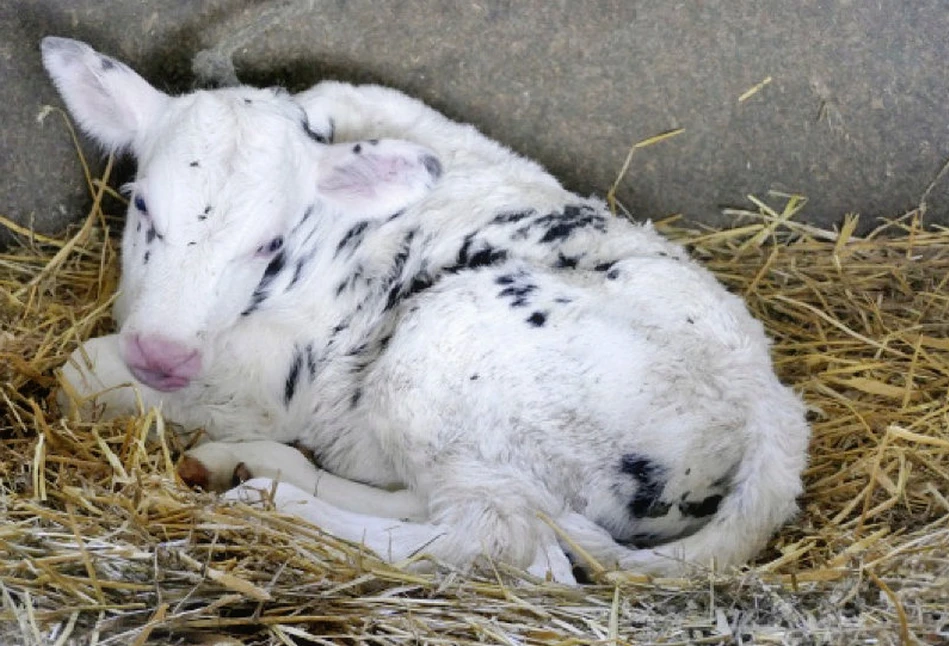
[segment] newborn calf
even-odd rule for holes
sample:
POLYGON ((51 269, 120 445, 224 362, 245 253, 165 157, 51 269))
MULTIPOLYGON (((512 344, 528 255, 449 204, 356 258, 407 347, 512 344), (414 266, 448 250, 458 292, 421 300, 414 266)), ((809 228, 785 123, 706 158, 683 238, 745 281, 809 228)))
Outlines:
MULTIPOLYGON (((570 194, 542 168, 399 92, 379 87, 326 82, 295 96, 279 90, 238 87, 172 97, 161 93, 124 65, 76 41, 48 37, 41 48, 47 69, 83 130, 108 149, 127 149, 139 160, 122 247, 122 278, 115 313, 119 333, 86 342, 63 371, 73 391, 115 414, 135 409, 134 385, 145 403, 186 427, 206 429, 213 442, 197 448, 183 466, 191 478, 226 486, 239 462, 254 476, 279 477, 277 504, 345 538, 363 542, 395 562, 422 550, 463 567, 487 556, 570 582, 570 565, 544 515, 604 565, 657 574, 682 573, 690 564, 730 566, 750 559, 795 511, 809 433, 800 400, 774 375, 763 327, 711 275, 651 228, 611 216, 601 201, 570 194), (316 469, 288 444, 306 447, 326 471, 316 469)), ((230 494, 250 497, 269 480, 252 480, 230 494)))

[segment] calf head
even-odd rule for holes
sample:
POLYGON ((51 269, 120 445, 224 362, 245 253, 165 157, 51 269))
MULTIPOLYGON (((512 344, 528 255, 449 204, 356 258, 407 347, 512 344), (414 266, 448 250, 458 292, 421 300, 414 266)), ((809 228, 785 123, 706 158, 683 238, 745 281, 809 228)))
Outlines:
POLYGON ((130 151, 138 161, 136 179, 126 187, 130 201, 123 239, 121 285, 116 307, 122 356, 133 374, 145 384, 162 391, 179 390, 201 375, 216 335, 242 321, 242 314, 262 308, 261 288, 281 269, 289 246, 302 244, 297 234, 309 218, 330 223, 391 215, 424 197, 442 170, 431 150, 406 142, 390 141, 332 145, 332 122, 312 123, 287 92, 240 87, 170 96, 156 89, 128 67, 78 41, 49 37, 42 41, 43 63, 80 127, 108 151, 130 151))

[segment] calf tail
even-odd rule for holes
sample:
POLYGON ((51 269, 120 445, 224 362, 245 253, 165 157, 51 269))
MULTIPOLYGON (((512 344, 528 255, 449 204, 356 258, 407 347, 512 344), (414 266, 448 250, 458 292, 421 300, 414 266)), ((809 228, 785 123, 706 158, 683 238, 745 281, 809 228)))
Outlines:
POLYGON ((641 573, 664 576, 679 576, 695 566, 721 569, 740 565, 755 556, 766 544, 771 535, 797 511, 796 497, 803 491, 800 475, 806 463, 809 428, 804 419, 803 405, 797 397, 774 380, 771 393, 757 393, 750 412, 747 431, 751 442, 734 478, 732 488, 722 501, 718 511, 706 525, 690 536, 646 549, 630 549, 615 542, 608 532, 580 514, 569 513, 557 519, 560 526, 575 543, 605 566, 641 573))

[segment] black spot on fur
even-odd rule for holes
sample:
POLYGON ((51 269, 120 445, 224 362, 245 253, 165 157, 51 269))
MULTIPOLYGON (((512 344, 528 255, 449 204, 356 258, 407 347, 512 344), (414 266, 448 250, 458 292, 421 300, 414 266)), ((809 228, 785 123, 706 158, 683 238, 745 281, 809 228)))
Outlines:
POLYGON ((146 251, 143 257, 143 264, 147 264, 149 262, 150 256, 150 251, 146 251))
POLYGON ((403 279, 403 273, 412 249, 412 244, 417 231, 411 230, 404 236, 398 252, 393 258, 388 274, 388 292, 385 309, 392 309, 412 292, 412 285, 417 280, 422 281, 416 284, 419 292, 431 285, 425 285, 426 278, 423 272, 416 276, 406 290, 406 284, 403 279))
POLYGON ((711 516, 717 512, 723 497, 721 494, 715 494, 697 502, 681 502, 677 505, 681 513, 686 516, 692 516, 697 518, 701 518, 711 516))
POLYGON ((359 154, 362 152, 362 148, 361 144, 358 144, 358 143, 353 146, 352 151, 355 154, 359 154))
POLYGON ((495 283, 499 285, 509 285, 514 283, 516 279, 515 275, 509 274, 506 274, 499 276, 495 279, 495 283))
POLYGON ((350 402, 350 407, 355 408, 358 404, 362 396, 362 392, 361 388, 357 388, 353 393, 350 402))
POLYGON ((309 378, 311 383, 315 380, 317 373, 317 362, 312 343, 309 343, 305 348, 306 362, 309 378))
POLYGON ((693 318, 691 317, 687 317, 687 323, 692 324, 696 323, 695 322, 693 318))
POLYGON ((540 243, 549 243, 562 242, 571 236, 575 230, 592 226, 596 230, 602 232, 606 231, 605 218, 592 207, 588 205, 566 205, 561 213, 555 212, 538 218, 531 223, 530 227, 548 227, 540 239, 540 243))
POLYGON ((403 285, 397 282, 393 284, 388 293, 385 308, 386 311, 390 310, 397 306, 401 302, 403 285))
POLYGON ((619 469, 621 473, 631 476, 636 480, 637 488, 632 500, 628 503, 628 507, 632 515, 637 518, 652 518, 666 515, 672 505, 659 501, 666 484, 665 476, 666 468, 644 456, 636 454, 624 454, 621 459, 619 469))
POLYGON ((475 381, 479 379, 480 378, 479 374, 472 374, 469 378, 470 381, 475 381))
POLYGON ((377 145, 378 145, 379 141, 378 139, 369 139, 368 142, 369 144, 374 146, 377 145))
POLYGON ((420 159, 422 164, 433 178, 436 179, 440 178, 443 173, 442 163, 435 157, 431 155, 423 155, 420 159))
POLYGON ((542 327, 546 324, 547 315, 546 313, 539 311, 535 311, 525 320, 534 327, 542 327))
POLYGON ((207 219, 209 215, 212 210, 212 205, 207 205, 201 213, 197 217, 199 221, 203 221, 207 219))
POLYGON ((136 228, 136 232, 140 232, 142 224, 140 220, 137 223, 136 228))
POLYGON ((612 270, 608 271, 606 275, 607 279, 611 280, 615 280, 619 277, 620 273, 618 269, 610 269, 612 270))
POLYGON ((271 280, 284 269, 286 261, 286 254, 281 252, 274 257, 268 264, 263 275, 263 279, 269 279, 271 280))
POLYGON ((195 241, 189 241, 187 244, 187 246, 194 246, 198 243, 195 241))
MULTIPOLYGON (((359 282, 364 280, 364 268, 361 264, 358 264, 352 274, 338 284, 336 290, 336 296, 340 296, 348 289, 354 289, 359 282)), ((365 279, 367 285, 372 279, 365 279)))
POLYGON ((414 276, 405 289, 405 283, 397 283, 392 286, 388 295, 386 307, 387 310, 391 309, 400 303, 428 289, 434 284, 434 280, 428 272, 423 270, 414 276))
POLYGON ((537 286, 531 283, 525 283, 521 284, 513 284, 500 291, 498 295, 499 298, 511 298, 510 306, 513 308, 525 307, 528 303, 528 296, 536 290, 537 286))
POLYGON ((301 370, 303 366, 304 358, 304 353, 297 349, 294 353, 293 358, 284 385, 284 405, 288 407, 295 394, 301 370))
POLYGON ((105 56, 100 55, 99 60, 102 71, 109 71, 115 68, 117 65, 115 61, 105 56))
POLYGON ((549 228, 545 234, 540 240, 541 243, 550 243, 556 241, 564 240, 571 235, 576 226, 566 223, 558 223, 549 228))
POLYGON ((242 312, 242 316, 247 316, 258 308, 270 295, 269 290, 270 286, 274 280, 283 270, 286 264, 286 256, 284 252, 280 252, 272 259, 266 268, 260 281, 254 291, 251 298, 251 303, 242 312))
POLYGON ((466 266, 473 269, 477 268, 484 267, 503 262, 508 259, 508 252, 502 249, 496 249, 486 245, 485 247, 472 255, 468 259, 466 266))
POLYGON ((612 261, 610 262, 606 262, 598 264, 594 267, 595 271, 601 272, 605 272, 611 269, 615 265, 617 261, 612 261))
POLYGON ((288 289, 293 287, 296 285, 303 273, 303 271, 307 263, 307 258, 299 258, 295 263, 294 268, 294 272, 291 280, 288 285, 288 289))
POLYGON ((558 252, 558 259, 555 267, 561 269, 572 269, 576 268, 580 257, 574 256, 565 256, 562 252, 558 252))
POLYGON ((243 101, 245 105, 250 105, 254 102, 249 98, 244 98, 243 101))
POLYGON ((409 289, 405 295, 406 299, 431 287, 434 283, 431 277, 428 273, 423 271, 416 275, 411 282, 409 289))
POLYGON ((150 226, 147 230, 145 240, 147 245, 148 244, 152 243, 157 236, 157 232, 153 226, 150 226))
POLYGON ((196 168, 200 166, 200 164, 198 160, 194 160, 189 163, 189 167, 196 168))
POLYGON ((491 224, 499 225, 506 224, 511 224, 519 222, 526 218, 530 217, 536 214, 536 211, 532 209, 528 209, 528 210, 505 212, 500 213, 491 220, 491 224))
POLYGON ((361 356, 365 354, 369 347, 369 343, 361 343, 361 344, 352 348, 347 352, 346 351, 346 356, 353 357, 357 357, 361 356))
POLYGON ((476 231, 466 235, 456 257, 455 265, 446 268, 445 272, 454 273, 464 269, 476 269, 502 263, 508 259, 508 251, 496 248, 486 243, 481 243, 476 250, 471 249, 476 246, 475 238, 479 233, 476 231))
POLYGON ((337 246, 336 250, 334 254, 334 258, 339 256, 345 249, 350 248, 354 250, 360 245, 362 240, 369 225, 369 221, 360 221, 348 230, 341 239, 337 246))
POLYGON ((558 297, 554 299, 554 303, 555 302, 559 304, 568 304, 574 301, 570 298, 566 297, 558 297))

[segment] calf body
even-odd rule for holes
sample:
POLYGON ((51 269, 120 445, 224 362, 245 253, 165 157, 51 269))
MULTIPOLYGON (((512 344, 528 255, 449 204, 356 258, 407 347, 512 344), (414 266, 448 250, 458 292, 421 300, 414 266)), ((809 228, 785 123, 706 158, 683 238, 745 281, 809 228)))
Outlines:
POLYGON ((253 475, 273 475, 299 486, 280 488, 283 503, 346 537, 366 541, 384 556, 399 559, 421 549, 463 566, 485 555, 569 579, 570 571, 544 514, 604 564, 653 573, 677 573, 691 564, 730 566, 748 560, 795 510, 808 437, 802 404, 774 375, 762 326, 712 276, 652 229, 610 216, 602 202, 572 195, 540 167, 395 90, 327 82, 299 95, 243 87, 167 98, 121 65, 72 40, 46 39, 43 61, 86 131, 110 147, 129 147, 140 162, 123 243, 123 276, 116 310, 119 334, 89 341, 65 370, 68 383, 83 396, 96 394, 114 413, 133 407, 134 395, 116 385, 133 382, 144 400, 184 426, 205 428, 213 441, 193 455, 219 479, 238 462, 254 461, 253 475), (299 444, 312 451, 327 473, 277 457, 267 469, 268 442, 299 444))

